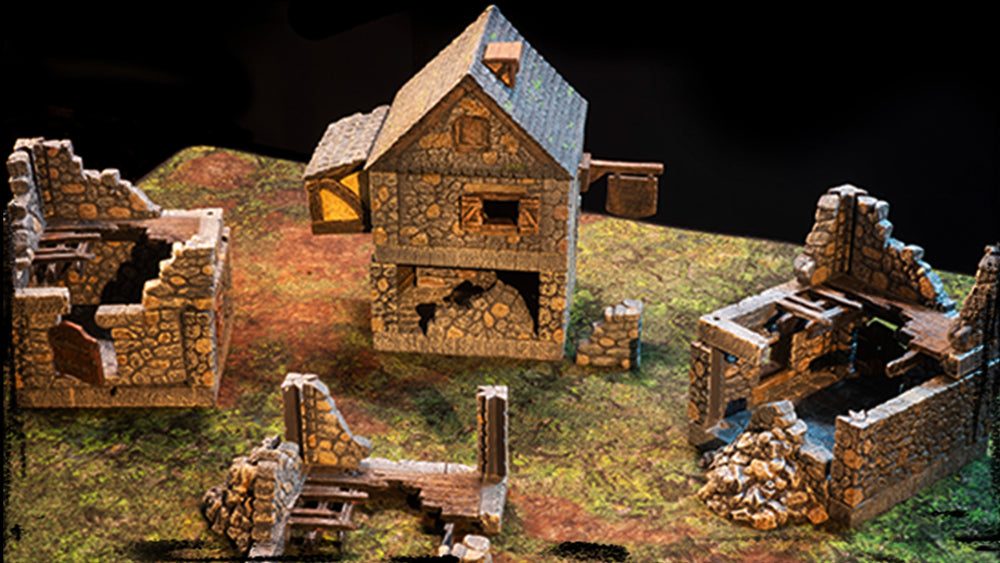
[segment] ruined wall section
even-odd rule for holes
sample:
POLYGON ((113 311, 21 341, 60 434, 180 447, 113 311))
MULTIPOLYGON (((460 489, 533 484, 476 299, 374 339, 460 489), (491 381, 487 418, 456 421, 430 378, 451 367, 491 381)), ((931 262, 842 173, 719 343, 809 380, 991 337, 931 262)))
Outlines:
POLYGON ((960 352, 968 352, 986 343, 995 356, 1000 348, 1000 296, 1000 244, 986 246, 983 257, 978 266, 974 285, 964 302, 958 318, 953 321, 948 333, 948 339, 953 348, 960 352))
POLYGON ((136 244, 130 241, 95 241, 90 244, 88 251, 94 255, 93 259, 87 261, 82 271, 72 268, 68 269, 65 276, 59 283, 69 289, 73 305, 99 305, 101 301, 101 295, 106 285, 118 275, 121 265, 128 261, 136 244))
POLYGON ((7 158, 7 166, 10 187, 13 197, 7 206, 14 265, 13 278, 14 288, 26 288, 30 282, 31 262, 39 245, 40 237, 46 226, 44 207, 41 200, 29 154, 24 151, 15 151, 7 158))
POLYGON ((688 393, 687 416, 689 420, 689 427, 693 430, 707 425, 709 421, 709 382, 711 363, 711 347, 698 340, 691 342, 690 351, 689 388, 688 393))
POLYGON ((371 442, 365 438, 353 435, 337 408, 329 390, 315 374, 299 374, 289 373, 282 385, 283 391, 295 386, 299 394, 299 406, 301 425, 302 453, 305 464, 322 466, 347 471, 357 470, 362 459, 367 458, 371 451, 371 442))
POLYGON ((127 180, 121 180, 118 169, 106 169, 100 172, 83 168, 82 159, 74 154, 72 143, 67 140, 46 140, 37 138, 17 140, 14 150, 25 150, 31 152, 37 181, 45 206, 45 218, 50 221, 107 220, 140 219, 158 217, 162 210, 127 180))
POLYGON ((806 240, 805 250, 794 261, 796 278, 802 283, 811 285, 822 283, 838 274, 847 274, 862 283, 907 301, 945 312, 954 309, 954 304, 944 290, 939 278, 923 259, 923 249, 915 245, 907 245, 892 237, 893 225, 888 219, 889 203, 869 196, 865 190, 846 185, 831 189, 819 200, 816 213, 816 221, 806 240))
POLYGON ((640 359, 642 302, 636 300, 626 299, 616 305, 605 307, 603 320, 594 322, 591 336, 580 341, 577 348, 576 363, 582 365, 593 365, 599 367, 619 367, 623 369, 630 369, 639 365, 640 359))
POLYGON ((870 410, 837 417, 830 487, 830 516, 850 526, 866 520, 900 502, 931 483, 985 454, 988 440, 990 421, 989 401, 979 399, 996 374, 986 375, 981 370, 957 380, 944 376, 938 376, 870 410))
POLYGON ((203 213, 201 232, 186 243, 175 243, 171 259, 161 262, 159 278, 146 281, 141 304, 101 305, 94 318, 101 328, 110 329, 118 364, 118 374, 108 384, 133 384, 146 385, 185 384, 190 386, 215 388, 222 362, 218 350, 225 335, 219 333, 219 328, 226 325, 231 308, 224 290, 229 282, 228 251, 228 230, 217 217, 221 217, 220 209, 187 212, 169 211, 178 214, 203 213))
POLYGON ((15 384, 18 389, 29 388, 47 388, 60 379, 65 379, 55 371, 53 364, 53 352, 48 340, 48 331, 61 322, 61 316, 70 312, 69 292, 64 288, 47 287, 45 288, 19 288, 15 290, 12 315, 12 338, 15 379, 15 384))
POLYGON ((252 450, 249 455, 235 458, 231 465, 224 485, 214 487, 205 493, 202 500, 202 512, 214 532, 229 538, 242 553, 248 550, 252 542, 284 542, 280 532, 305 483, 304 465, 299 455, 299 446, 292 442, 282 442, 277 435, 263 441, 262 445, 252 450))

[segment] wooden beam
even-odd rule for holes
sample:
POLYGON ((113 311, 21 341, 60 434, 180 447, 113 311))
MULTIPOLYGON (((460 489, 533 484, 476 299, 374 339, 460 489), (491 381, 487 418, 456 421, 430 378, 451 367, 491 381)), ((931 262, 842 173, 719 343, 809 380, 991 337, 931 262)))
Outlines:
POLYGON ((308 482, 304 485, 299 498, 318 499, 340 502, 351 502, 366 501, 369 497, 368 493, 361 491, 345 489, 339 487, 314 484, 308 482))
POLYGON ((903 355, 893 360, 886 364, 886 375, 891 378, 901 375, 920 364, 927 359, 922 353, 916 350, 907 350, 903 355))
POLYGON ((607 174, 612 173, 640 175, 659 175, 663 173, 664 167, 663 163, 653 162, 637 162, 617 161, 593 159, 591 158, 589 162, 590 166, 590 172, 589 181, 591 184, 607 174))
POLYGON ((327 530, 340 531, 354 531, 360 529, 361 525, 353 522, 344 522, 339 518, 328 518, 316 517, 294 516, 289 517, 288 523, 289 527, 303 529, 301 528, 312 529, 319 528, 327 530))

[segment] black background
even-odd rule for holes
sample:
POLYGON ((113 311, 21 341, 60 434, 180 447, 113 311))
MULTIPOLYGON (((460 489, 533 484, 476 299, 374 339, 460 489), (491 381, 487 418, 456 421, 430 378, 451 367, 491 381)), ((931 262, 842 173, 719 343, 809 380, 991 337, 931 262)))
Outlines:
MULTIPOLYGON (((500 3, 499 8, 530 43, 590 102, 585 148, 597 158, 664 161, 657 222, 680 227, 777 239, 801 244, 812 223, 815 201, 829 187, 850 182, 889 202, 895 237, 926 248, 926 260, 936 268, 973 273, 985 244, 1000 240, 1000 122, 996 34, 985 12, 899 10, 891 13, 837 3, 813 3, 791 10, 730 9, 720 5, 611 2, 588 8, 579 3, 516 2, 500 3)), ((391 101, 396 90, 481 13, 485 3, 230 1, 172 2, 92 6, 82 2, 26 2, 5 6, 3 14, 3 142, 9 148, 17 137, 71 138, 88 168, 116 167, 134 181, 184 146, 209 144, 306 161, 329 121, 391 101)), ((598 186, 584 197, 587 208, 601 210, 603 193, 598 186)))

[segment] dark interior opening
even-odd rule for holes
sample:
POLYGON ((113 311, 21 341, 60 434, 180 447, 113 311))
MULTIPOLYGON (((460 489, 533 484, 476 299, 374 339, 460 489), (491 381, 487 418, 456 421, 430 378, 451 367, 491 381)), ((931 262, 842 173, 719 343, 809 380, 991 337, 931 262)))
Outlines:
POLYGON ((483 206, 484 222, 487 224, 517 224, 519 216, 519 202, 516 200, 499 200, 483 199, 483 206))
POLYGON ((437 304, 433 303, 424 303, 416 306, 416 310, 420 318, 418 324, 425 336, 427 334, 428 326, 435 316, 437 304))
POLYGON ((862 375, 872 374, 879 375, 884 375, 887 364, 901 356, 905 351, 904 343, 900 341, 898 330, 899 325, 878 317, 874 317, 858 326, 853 344, 854 366, 856 371, 862 375))
POLYGON ((726 407, 724 417, 728 417, 740 412, 745 411, 747 407, 747 402, 746 398, 740 398, 729 402, 726 407))
POLYGON ((482 293, 488 289, 475 285, 468 281, 464 281, 455 287, 449 295, 445 297, 445 301, 467 308, 471 306, 470 301, 472 298, 482 293))
POLYGON ((537 335, 538 327, 539 305, 540 292, 539 288, 540 284, 538 272, 508 271, 497 271, 497 276, 499 280, 508 285, 515 288, 523 298, 533 322, 533 330, 537 335))
POLYGON ((163 241, 151 241, 146 234, 142 233, 135 242, 129 259, 120 266, 114 279, 106 284, 101 294, 101 304, 118 304, 141 303, 144 283, 159 276, 159 265, 161 261, 171 257, 171 245, 163 241))

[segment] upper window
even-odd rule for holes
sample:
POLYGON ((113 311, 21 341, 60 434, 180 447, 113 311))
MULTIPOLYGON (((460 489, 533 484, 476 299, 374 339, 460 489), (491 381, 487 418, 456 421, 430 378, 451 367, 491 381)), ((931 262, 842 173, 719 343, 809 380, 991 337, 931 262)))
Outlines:
POLYGON ((489 122, 487 118, 472 116, 461 116, 454 121, 453 128, 453 139, 456 149, 460 151, 481 151, 489 148, 489 122))
POLYGON ((492 235, 537 235, 540 206, 540 200, 536 197, 519 197, 506 194, 481 194, 479 195, 464 195, 461 199, 461 226, 464 231, 492 235))

